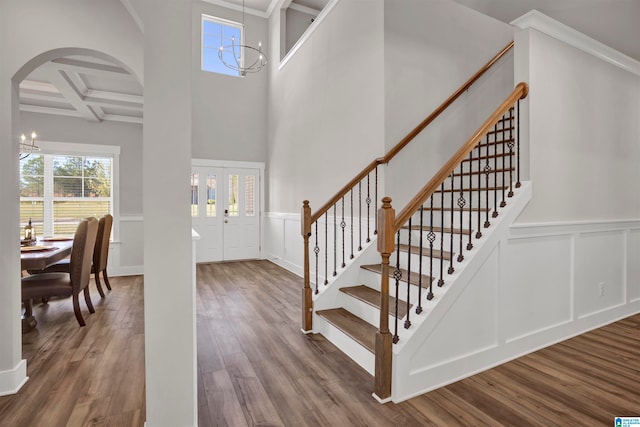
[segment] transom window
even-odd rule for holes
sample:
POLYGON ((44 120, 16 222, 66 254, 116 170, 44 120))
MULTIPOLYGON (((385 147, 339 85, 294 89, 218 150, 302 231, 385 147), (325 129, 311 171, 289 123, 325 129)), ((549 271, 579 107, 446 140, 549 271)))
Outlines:
MULTIPOLYGON (((240 72, 229 68, 219 59, 219 51, 221 46, 231 46, 233 42, 238 46, 242 44, 243 36, 243 29, 242 24, 206 15, 202 15, 202 53, 201 70, 234 76, 240 76, 240 72)), ((226 62, 232 64, 236 62, 232 49, 226 48, 223 53, 226 62)), ((238 63, 242 64, 242 49, 238 48, 236 52, 238 63)))

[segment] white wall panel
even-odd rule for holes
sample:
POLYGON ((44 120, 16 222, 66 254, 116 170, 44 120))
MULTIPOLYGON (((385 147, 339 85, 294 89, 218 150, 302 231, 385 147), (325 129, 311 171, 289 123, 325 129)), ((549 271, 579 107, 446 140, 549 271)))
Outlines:
POLYGON ((462 294, 452 303, 450 308, 421 347, 411 356, 409 371, 428 369, 441 364, 466 357, 470 355, 498 345, 497 303, 498 273, 498 250, 494 251, 477 273, 462 294))
POLYGON ((572 304, 571 285, 571 236, 558 236, 536 237, 509 240, 504 244, 501 268, 502 276, 500 292, 500 310, 505 339, 509 341, 523 336, 570 320, 572 304))
POLYGON ((625 244, 624 234, 620 231, 589 233, 579 234, 575 240, 575 315, 580 317, 597 312, 609 307, 622 304, 624 300, 625 273, 623 269, 625 264, 624 260, 625 244))
POLYGON ((640 297, 640 229, 633 229, 628 233, 627 254, 627 271, 628 301, 637 301, 640 297))

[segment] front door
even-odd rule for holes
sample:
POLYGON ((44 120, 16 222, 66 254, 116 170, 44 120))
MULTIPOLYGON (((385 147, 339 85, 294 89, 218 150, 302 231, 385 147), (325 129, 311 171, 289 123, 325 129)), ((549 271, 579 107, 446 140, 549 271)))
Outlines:
POLYGON ((209 262, 259 258, 260 247, 260 169, 195 166, 192 169, 192 223, 194 230, 201 236, 196 245, 196 262, 209 262))

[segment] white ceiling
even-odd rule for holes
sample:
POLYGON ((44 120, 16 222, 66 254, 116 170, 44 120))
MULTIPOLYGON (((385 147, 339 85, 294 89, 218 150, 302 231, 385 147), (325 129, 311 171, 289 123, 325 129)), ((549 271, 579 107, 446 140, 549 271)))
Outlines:
MULTIPOLYGON (((135 123, 142 123, 143 89, 137 80, 118 65, 91 57, 69 56, 48 62, 31 73, 20 85, 20 109, 24 111, 79 117, 96 122, 105 120, 135 123)), ((535 9, 635 59, 640 61, 640 0, 453 0, 507 23, 529 11, 535 9)), ((244 0, 247 12, 264 16, 276 5, 278 0, 244 0)), ((321 10, 330 0, 294 0, 297 6, 306 9, 321 10)), ((242 8, 243 0, 205 0, 216 4, 229 5, 242 8)))

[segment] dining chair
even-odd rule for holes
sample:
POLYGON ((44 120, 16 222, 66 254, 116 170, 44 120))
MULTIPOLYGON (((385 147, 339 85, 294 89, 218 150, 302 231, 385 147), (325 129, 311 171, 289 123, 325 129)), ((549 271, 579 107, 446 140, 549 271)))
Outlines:
POLYGON ((93 258, 92 272, 94 275, 97 288, 101 297, 105 297, 100 281, 99 274, 102 273, 106 286, 108 290, 112 290, 107 273, 107 266, 110 238, 113 221, 112 215, 106 214, 99 219, 99 223, 97 236, 93 258))
MULTIPOLYGON (((109 249, 110 237, 113 221, 113 215, 107 214, 99 218, 97 235, 93 257, 93 261, 91 271, 94 275, 96 286, 101 297, 104 298, 105 294, 101 285, 99 274, 102 273, 107 289, 112 291, 107 272, 107 265, 109 249)), ((38 274, 54 272, 69 272, 69 264, 70 260, 68 258, 59 261, 43 270, 35 271, 28 270, 29 274, 38 274)))
POLYGON ((75 232, 73 245, 70 257, 68 273, 62 272, 50 272, 28 276, 21 279, 22 297, 25 308, 25 317, 32 316, 32 299, 47 298, 52 296, 61 297, 72 297, 75 316, 80 326, 86 326, 79 304, 79 295, 82 290, 84 294, 85 301, 90 313, 95 313, 88 287, 95 244, 97 239, 98 221, 94 218, 87 218, 80 222, 75 232))

